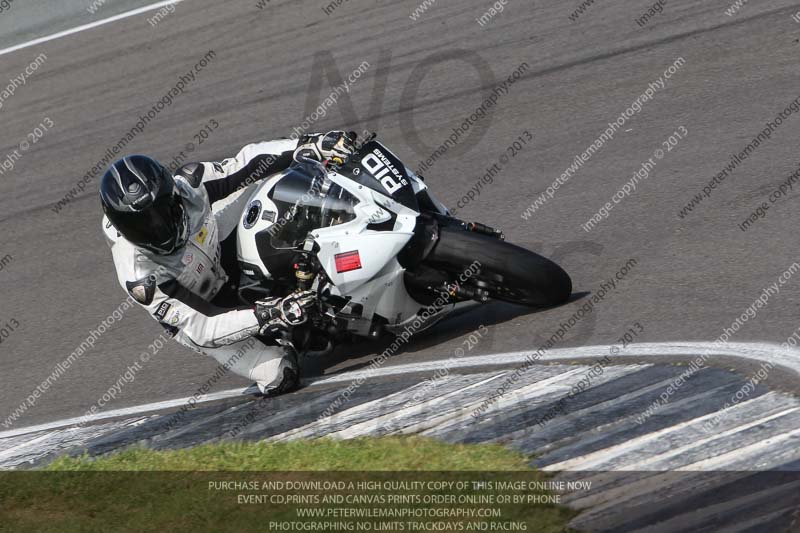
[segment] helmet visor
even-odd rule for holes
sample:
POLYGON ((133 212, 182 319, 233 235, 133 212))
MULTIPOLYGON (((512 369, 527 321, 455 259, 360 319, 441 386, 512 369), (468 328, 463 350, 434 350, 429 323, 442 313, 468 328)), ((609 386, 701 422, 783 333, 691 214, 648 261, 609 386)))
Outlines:
POLYGON ((132 213, 120 212, 108 213, 110 220, 125 238, 132 243, 162 254, 172 253, 185 242, 187 230, 187 221, 185 212, 180 196, 174 191, 173 194, 163 195, 159 197, 149 206, 143 210, 132 213))

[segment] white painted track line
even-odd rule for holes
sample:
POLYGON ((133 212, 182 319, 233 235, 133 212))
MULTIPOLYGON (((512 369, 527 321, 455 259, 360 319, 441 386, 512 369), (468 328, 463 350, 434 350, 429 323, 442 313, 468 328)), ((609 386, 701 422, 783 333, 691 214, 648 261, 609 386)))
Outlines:
POLYGON ((165 6, 182 2, 184 0, 165 0, 103 19, 65 30, 49 35, 28 41, 0 50, 0 56, 50 41, 91 29, 113 22, 165 7, 165 6))
MULTIPOLYGON (((595 358, 607 356, 614 360, 634 358, 639 359, 657 356, 671 356, 694 357, 707 353, 709 357, 718 356, 731 356, 759 362, 767 362, 784 367, 795 372, 800 378, 800 349, 785 349, 776 344, 766 343, 727 343, 722 346, 716 346, 711 342, 658 342, 633 344, 611 356, 611 345, 606 345, 553 349, 549 350, 536 361, 547 362, 580 358, 595 358)), ((363 379, 372 377, 434 371, 440 369, 442 365, 441 359, 427 362, 404 364, 351 372, 315 380, 314 384, 324 384, 363 379)), ((482 355, 466 357, 450 361, 451 368, 459 368, 515 364, 522 364, 534 351, 524 351, 482 355)))
MULTIPOLYGON (((9 430, 0 432, 0 439, 41 431, 46 431, 71 426, 76 426, 82 424, 90 424, 97 421, 119 417, 135 415, 172 408, 179 407, 189 402, 192 397, 175 399, 101 412, 87 417, 75 417, 38 425, 9 430)), ((202 396, 195 402, 199 404, 239 396, 247 389, 232 389, 202 396)))
MULTIPOLYGON (((762 343, 729 343, 719 347, 710 342, 664 342, 634 344, 610 357, 614 359, 639 359, 658 356, 686 356, 691 357, 707 353, 713 356, 732 356, 759 362, 767 362, 785 367, 800 376, 800 350, 781 348, 778 344, 762 343)), ((4 438, 76 425, 82 423, 86 424, 102 420, 124 416, 135 415, 178 407, 188 402, 191 396, 107 411, 87 417, 77 417, 0 432, 0 438, 4 438)), ((435 360, 426 362, 402 364, 339 374, 306 381, 307 387, 413 373, 434 372, 441 369, 442 360, 435 360)), ((531 351, 521 351, 464 357, 449 361, 450 369, 491 366, 518 365, 525 362, 531 351)), ((569 359, 602 357, 610 355, 611 345, 552 349, 537 361, 550 362, 569 359)), ((199 397, 197 404, 240 396, 248 389, 231 389, 199 397)))

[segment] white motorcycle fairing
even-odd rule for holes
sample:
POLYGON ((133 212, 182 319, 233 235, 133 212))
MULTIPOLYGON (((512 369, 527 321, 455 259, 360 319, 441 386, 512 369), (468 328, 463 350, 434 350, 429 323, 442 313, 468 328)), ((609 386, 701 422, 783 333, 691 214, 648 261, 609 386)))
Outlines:
MULTIPOLYGON (((347 330, 363 337, 371 333, 375 319, 379 317, 388 331, 398 331, 417 318, 425 305, 413 299, 404 283, 405 269, 398 260, 398 256, 413 236, 419 213, 415 193, 426 186, 387 149, 378 142, 372 141, 365 144, 357 159, 339 168, 327 170, 319 164, 304 163, 293 167, 267 180, 253 192, 238 228, 238 257, 245 275, 256 280, 274 280, 278 275, 275 269, 286 275, 285 265, 277 270, 275 258, 282 256, 285 261, 300 248, 315 255, 330 282, 327 287, 331 294, 350 299, 338 317, 347 320, 347 330)), ((439 311, 426 322, 430 325, 455 306, 451 305, 439 311)), ((316 279, 314 288, 318 288, 320 280, 316 279)))

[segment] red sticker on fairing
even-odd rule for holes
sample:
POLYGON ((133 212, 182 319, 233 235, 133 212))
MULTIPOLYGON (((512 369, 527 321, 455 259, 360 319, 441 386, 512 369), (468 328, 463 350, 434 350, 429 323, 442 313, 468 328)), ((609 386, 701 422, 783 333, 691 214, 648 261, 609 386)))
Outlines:
POLYGON ((359 252, 357 251, 353 251, 342 253, 335 255, 335 261, 337 272, 338 273, 346 272, 362 268, 359 252))

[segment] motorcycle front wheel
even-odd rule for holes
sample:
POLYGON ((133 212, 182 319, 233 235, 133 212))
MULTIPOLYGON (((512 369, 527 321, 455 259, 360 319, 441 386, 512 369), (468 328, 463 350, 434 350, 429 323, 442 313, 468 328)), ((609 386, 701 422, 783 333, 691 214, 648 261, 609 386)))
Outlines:
POLYGON ((479 272, 469 278, 470 283, 478 282, 495 299, 533 307, 550 307, 562 304, 567 301, 572 291, 572 284, 569 275, 558 265, 552 261, 531 251, 491 236, 468 231, 458 226, 442 226, 439 231, 439 241, 425 260, 427 264, 456 273, 466 272, 470 265, 477 263, 479 272))

